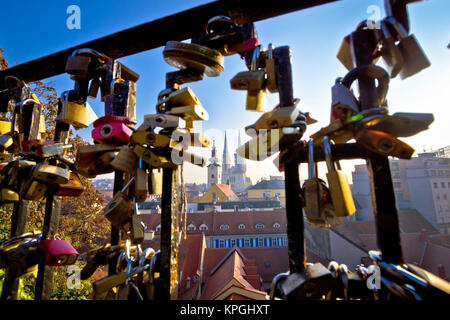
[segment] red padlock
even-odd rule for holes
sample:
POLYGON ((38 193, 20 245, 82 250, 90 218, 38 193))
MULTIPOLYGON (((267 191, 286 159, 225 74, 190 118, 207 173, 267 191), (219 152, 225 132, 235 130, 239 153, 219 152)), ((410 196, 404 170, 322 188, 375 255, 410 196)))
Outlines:
POLYGON ((65 149, 72 146, 70 145, 66 145, 62 143, 52 141, 48 141, 41 139, 34 140, 24 140, 22 143, 22 153, 33 155, 40 157, 48 157, 56 155, 61 155, 65 153, 65 149))
POLYGON ((64 240, 56 239, 47 239, 39 241, 38 246, 40 250, 44 253, 45 257, 45 264, 49 266, 58 266, 71 265, 75 263, 79 254, 76 250, 70 243, 64 240))
POLYGON ((119 145, 124 145, 129 143, 133 130, 129 128, 126 124, 131 123, 127 117, 115 116, 105 116, 98 119, 94 122, 94 129, 91 134, 92 138, 97 142, 102 143, 113 143, 119 145))

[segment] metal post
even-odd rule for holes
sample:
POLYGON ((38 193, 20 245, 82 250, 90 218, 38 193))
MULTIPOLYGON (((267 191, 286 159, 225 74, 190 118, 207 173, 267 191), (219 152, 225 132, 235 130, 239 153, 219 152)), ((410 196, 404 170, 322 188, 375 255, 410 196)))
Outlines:
MULTIPOLYGON (((114 181, 113 192, 114 196, 117 192, 121 191, 124 185, 124 173, 121 171, 116 170, 115 172, 114 181)), ((111 225, 110 242, 111 246, 118 245, 120 242, 120 234, 119 230, 115 228, 111 225)), ((108 275, 111 275, 116 273, 116 267, 117 259, 112 259, 109 264, 108 267, 108 275)))
POLYGON ((180 236, 179 229, 178 194, 179 179, 178 175, 179 171, 178 167, 174 168, 163 168, 163 186, 161 202, 161 237, 160 241, 161 259, 161 270, 160 277, 155 284, 155 300, 162 300, 177 299, 178 293, 178 267, 177 262, 178 248, 180 236))
MULTIPOLYGON (((373 155, 367 161, 369 176, 375 219, 378 246, 382 253, 383 259, 387 262, 398 264, 403 263, 399 224, 394 191, 388 157, 383 156, 373 155)), ((377 43, 373 30, 359 28, 351 34, 351 50, 355 67, 359 67, 372 64, 373 62, 373 53, 377 43)), ((379 106, 378 97, 374 79, 365 77, 358 79, 360 98, 360 103, 363 110, 379 106)))
MULTIPOLYGON (((301 191, 299 171, 299 164, 294 161, 289 161, 284 164, 285 182, 286 204, 287 233, 288 241, 288 248, 289 264, 291 273, 303 271, 306 267, 306 244, 304 234, 304 226, 303 213, 302 209, 304 205, 301 195, 301 191)), ((294 100, 292 79, 291 52, 289 46, 282 46, 275 49, 273 54, 277 61, 277 79, 279 90, 280 107, 289 107, 294 104, 294 100)))

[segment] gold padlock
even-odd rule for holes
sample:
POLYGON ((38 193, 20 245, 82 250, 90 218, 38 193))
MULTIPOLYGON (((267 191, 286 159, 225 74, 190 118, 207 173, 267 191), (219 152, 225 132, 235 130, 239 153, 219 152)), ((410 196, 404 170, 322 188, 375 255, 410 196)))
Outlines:
MULTIPOLYGON (((144 120, 143 127, 145 124, 147 128, 153 127, 170 128, 184 128, 186 125, 185 121, 181 118, 182 117, 172 115, 164 114, 154 114, 150 115, 146 115, 144 116, 144 120)), ((139 130, 142 131, 146 131, 144 130, 139 130)))
POLYGON ((89 118, 88 109, 83 105, 69 100, 69 91, 65 91, 60 99, 59 103, 61 103, 60 107, 58 111, 58 114, 55 120, 65 123, 70 124, 76 129, 85 128, 89 126, 89 118))
POLYGON ((167 147, 171 144, 171 140, 169 136, 158 134, 152 132, 138 131, 139 132, 134 132, 132 136, 131 137, 131 141, 138 144, 151 146, 158 147, 167 147))
POLYGON ((279 148, 279 141, 283 138, 284 134, 282 129, 274 129, 272 130, 260 130, 256 137, 246 143, 238 148, 236 152, 240 157, 251 160, 261 161, 280 151, 279 148))
POLYGON ((139 203, 143 203, 147 199, 148 187, 148 178, 146 169, 142 168, 137 168, 136 173, 135 190, 135 194, 134 194, 136 202, 139 203))
POLYGON ((45 116, 46 115, 42 114, 40 116, 39 131, 41 134, 46 133, 46 131, 45 116))
POLYGON ((45 163, 38 163, 34 168, 32 174, 35 179, 46 183, 55 184, 65 184, 69 182, 70 172, 68 168, 65 168, 54 165, 52 165, 45 163))
POLYGON ((348 216, 354 214, 356 210, 352 194, 349 183, 347 177, 340 168, 339 162, 336 162, 337 168, 335 168, 335 164, 332 159, 331 150, 328 137, 326 135, 323 139, 323 142, 325 158, 328 169, 328 173, 326 175, 333 205, 335 214, 337 217, 341 217, 348 216))
POLYGON ((164 153, 157 149, 150 149, 152 150, 147 149, 148 153, 146 153, 146 157, 141 159, 151 165, 152 167, 157 168, 172 168, 176 167, 176 163, 175 165, 164 153))
POLYGON ((46 191, 47 191, 47 185, 38 181, 34 180, 32 180, 24 195, 23 194, 23 199, 26 200, 36 201, 40 201, 44 200, 46 191))
POLYGON ((149 177, 151 181, 150 182, 151 186, 151 190, 149 190, 149 193, 152 194, 162 194, 162 174, 163 174, 161 169, 153 169, 150 174, 149 177))
POLYGON ((111 162, 111 166, 118 170, 130 173, 130 174, 134 174, 136 170, 138 161, 138 158, 136 154, 133 150, 133 148, 126 146, 122 146, 119 152, 115 158, 111 162))
POLYGON ((12 126, 11 122, 7 121, 0 120, 0 135, 3 135, 11 132, 11 126, 12 126))
POLYGON ((131 178, 121 191, 116 193, 113 198, 103 210, 103 215, 110 221, 112 226, 119 230, 121 230, 124 226, 131 218, 134 212, 133 206, 130 200, 125 193, 126 190, 134 179, 135 178, 131 178))
POLYGON ((1 189, 0 196, 0 204, 8 204, 19 201, 19 197, 18 193, 12 190, 8 189, 1 189))
POLYGON ((266 130, 285 127, 291 126, 295 121, 299 115, 299 111, 295 105, 291 107, 278 107, 270 111, 263 114, 251 127, 256 130, 265 129, 268 129, 266 130))
POLYGON ((55 193, 55 196, 73 197, 79 197, 83 193, 85 189, 78 174, 74 172, 70 172, 70 176, 69 181, 67 184, 60 184, 57 189, 55 193))
POLYGON ((190 105, 192 106, 187 106, 175 107, 170 110, 169 114, 179 116, 185 120, 186 122, 190 121, 207 120, 209 119, 209 115, 207 111, 200 105, 190 105))
POLYGON ((199 133, 191 132, 186 129, 177 129, 172 132, 171 137, 172 141, 169 146, 171 148, 181 148, 179 147, 188 148, 189 146, 196 147, 210 147, 210 141, 206 135, 199 133))
POLYGON ((274 93, 278 92, 277 78, 276 69, 275 59, 273 57, 273 47, 271 43, 268 45, 267 56, 265 61, 266 69, 266 76, 267 78, 266 83, 266 87, 269 92, 274 93))

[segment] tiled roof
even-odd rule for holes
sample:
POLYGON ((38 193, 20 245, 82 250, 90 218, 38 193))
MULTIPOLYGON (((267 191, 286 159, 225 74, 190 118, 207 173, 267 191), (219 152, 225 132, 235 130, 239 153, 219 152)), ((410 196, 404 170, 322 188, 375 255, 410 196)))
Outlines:
POLYGON ((407 233, 420 232, 424 230, 428 233, 432 233, 436 234, 440 232, 427 221, 417 210, 398 210, 400 228, 402 232, 407 233))
POLYGON ((229 185, 225 184, 216 184, 217 187, 231 200, 235 200, 239 199, 237 195, 232 191, 229 185))
POLYGON ((283 189, 285 188, 285 184, 284 180, 262 180, 255 185, 248 188, 248 190, 259 189, 283 189))

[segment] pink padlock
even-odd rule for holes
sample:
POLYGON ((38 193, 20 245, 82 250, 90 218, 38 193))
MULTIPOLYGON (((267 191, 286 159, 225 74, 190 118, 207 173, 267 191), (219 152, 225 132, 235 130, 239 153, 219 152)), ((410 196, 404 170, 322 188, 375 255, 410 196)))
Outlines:
POLYGON ((45 259, 45 264, 51 266, 58 266, 71 265, 75 263, 79 254, 76 250, 70 243, 64 240, 56 239, 46 239, 38 242, 38 248, 44 253, 45 259))
POLYGON ((97 142, 102 143, 113 143, 119 145, 124 145, 129 143, 133 130, 124 124, 129 122, 128 118, 124 117, 115 117, 118 118, 125 118, 118 121, 111 116, 106 116, 101 118, 100 118, 94 122, 94 129, 91 134, 92 138, 97 142))

